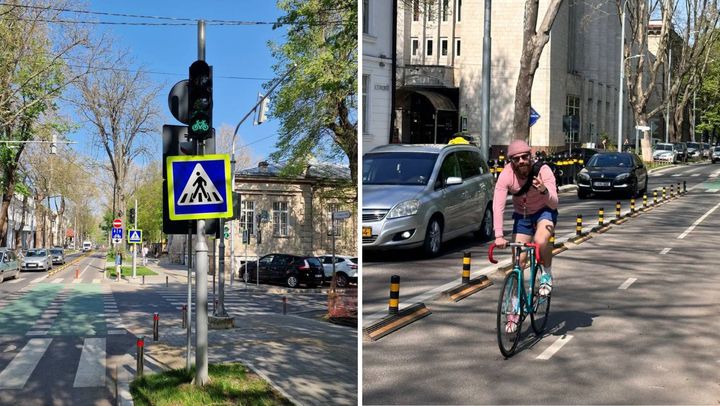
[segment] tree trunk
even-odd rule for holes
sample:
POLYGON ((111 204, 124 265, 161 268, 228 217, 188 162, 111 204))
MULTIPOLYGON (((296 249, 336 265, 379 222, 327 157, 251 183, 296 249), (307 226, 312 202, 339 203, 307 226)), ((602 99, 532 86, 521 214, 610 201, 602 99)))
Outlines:
POLYGON ((45 226, 45 217, 43 213, 43 207, 41 203, 45 199, 45 195, 39 194, 34 197, 35 205, 35 225, 34 248, 39 248, 44 246, 45 226), (40 226, 40 219, 42 219, 42 226, 40 226))
POLYGON ((15 233, 15 238, 14 245, 16 249, 23 246, 22 241, 23 243, 23 231, 25 224, 25 215, 27 208, 28 195, 24 195, 23 197, 21 213, 21 218, 17 233, 15 233))
POLYGON ((0 240, 5 241, 7 236, 8 214, 10 204, 14 195, 15 181, 15 165, 7 165, 3 171, 3 176, 5 180, 2 190, 2 202, 0 206, 0 240))

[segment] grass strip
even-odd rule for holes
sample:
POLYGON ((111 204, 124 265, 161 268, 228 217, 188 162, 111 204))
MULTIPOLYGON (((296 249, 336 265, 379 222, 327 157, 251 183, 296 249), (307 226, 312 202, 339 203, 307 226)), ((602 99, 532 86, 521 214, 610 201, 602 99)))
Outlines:
MULTIPOLYGON (((144 266, 136 266, 136 275, 139 276, 144 276, 142 275, 149 276, 156 275, 158 274, 144 266)), ((121 276, 130 277, 132 276, 132 266, 121 266, 121 276)), ((108 277, 111 278, 116 277, 115 266, 107 266, 106 269, 108 272, 108 277)))
POLYGON ((191 384, 195 373, 194 366, 189 373, 182 369, 169 370, 156 374, 146 375, 132 382, 130 388, 134 403, 139 406, 150 405, 164 406, 168 405, 292 405, 292 403, 274 390, 270 384, 240 363, 209 364, 209 383, 201 387, 191 384))

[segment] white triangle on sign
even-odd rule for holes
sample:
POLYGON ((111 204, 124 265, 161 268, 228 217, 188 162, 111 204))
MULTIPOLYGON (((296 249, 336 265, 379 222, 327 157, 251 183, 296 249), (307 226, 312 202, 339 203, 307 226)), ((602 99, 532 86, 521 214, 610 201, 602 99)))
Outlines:
POLYGON ((183 206, 207 204, 214 204, 223 203, 224 200, 200 163, 197 163, 193 170, 191 175, 186 184, 177 202, 177 206, 183 206))
POLYGON ((137 231, 133 231, 130 236, 130 240, 135 241, 140 239, 139 235, 137 231))

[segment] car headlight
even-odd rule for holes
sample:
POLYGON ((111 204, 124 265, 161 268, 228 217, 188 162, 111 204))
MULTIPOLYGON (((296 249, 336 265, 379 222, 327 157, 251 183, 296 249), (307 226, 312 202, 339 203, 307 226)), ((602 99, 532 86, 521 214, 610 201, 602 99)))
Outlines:
POLYGON ((415 215, 418 210, 420 202, 416 199, 412 199, 400 203, 396 205, 392 208, 388 214, 387 218, 395 218, 415 215))
POLYGON ((582 171, 578 173, 578 179, 581 180, 586 181, 590 181, 590 177, 588 173, 587 173, 585 169, 582 170, 582 171))
POLYGON ((628 179, 630 175, 629 173, 624 173, 617 176, 616 175, 615 181, 624 181, 628 179))

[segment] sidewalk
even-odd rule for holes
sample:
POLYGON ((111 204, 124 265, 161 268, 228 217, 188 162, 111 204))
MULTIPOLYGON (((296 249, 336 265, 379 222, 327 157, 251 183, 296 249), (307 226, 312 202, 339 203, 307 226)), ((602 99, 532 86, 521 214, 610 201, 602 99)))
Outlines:
MULTIPOLYGON (((253 370, 294 403, 305 405, 336 404, 343 405, 358 404, 358 384, 357 329, 332 324, 324 321, 292 315, 273 314, 253 315, 233 315, 236 328, 228 330, 208 330, 209 363, 239 361, 253 370)), ((178 327, 163 330, 158 343, 146 343, 146 356, 149 362, 157 364, 164 368, 185 368, 186 330, 178 327)), ((170 283, 186 283, 187 269, 185 265, 167 264, 164 257, 160 262, 151 260, 147 266, 159 275, 146 277, 145 284, 165 284, 166 276, 170 283)), ((235 280, 233 289, 244 288, 244 283, 235 280)), ((133 285, 143 283, 138 279, 127 281, 133 285)), ((193 351, 190 358, 193 365, 195 360, 193 351)), ((225 287, 231 288, 228 280, 225 287)), ((193 348, 195 339, 193 330, 193 348)))

